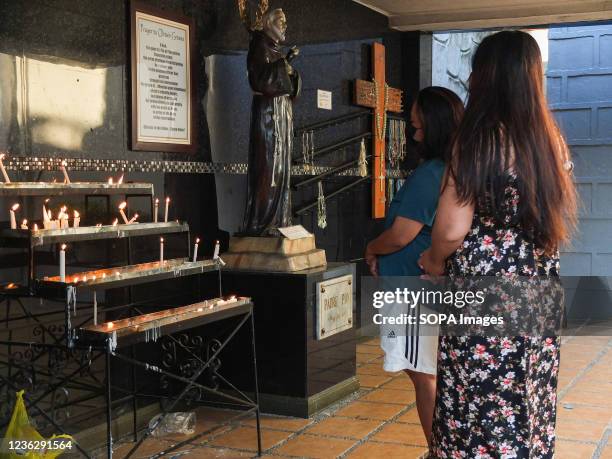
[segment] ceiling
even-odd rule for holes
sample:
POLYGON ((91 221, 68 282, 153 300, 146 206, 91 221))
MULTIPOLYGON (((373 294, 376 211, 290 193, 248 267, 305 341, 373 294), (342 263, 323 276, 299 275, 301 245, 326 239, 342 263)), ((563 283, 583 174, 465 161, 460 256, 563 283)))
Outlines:
POLYGON ((446 0, 353 0, 389 17, 390 28, 403 31, 418 30, 425 31, 511 27, 574 22, 612 20, 612 0, 446 0))

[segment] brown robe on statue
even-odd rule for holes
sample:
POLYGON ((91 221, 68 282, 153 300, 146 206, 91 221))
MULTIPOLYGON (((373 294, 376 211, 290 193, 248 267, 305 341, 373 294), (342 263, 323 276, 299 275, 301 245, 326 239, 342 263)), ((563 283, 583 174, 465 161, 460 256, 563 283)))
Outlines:
POLYGON ((248 197, 242 234, 248 236, 259 236, 272 234, 275 228, 291 225, 290 177, 293 134, 292 101, 299 93, 301 82, 299 75, 295 70, 290 76, 290 67, 279 45, 262 32, 256 31, 252 33, 247 62, 249 82, 254 93, 251 112, 250 143, 248 166, 248 197))

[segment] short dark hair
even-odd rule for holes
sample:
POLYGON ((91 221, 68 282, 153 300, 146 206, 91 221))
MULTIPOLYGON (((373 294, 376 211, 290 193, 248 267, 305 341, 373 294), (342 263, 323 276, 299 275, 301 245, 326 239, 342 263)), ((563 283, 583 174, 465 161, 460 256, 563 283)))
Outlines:
POLYGON ((420 90, 415 101, 417 112, 421 121, 424 138, 417 148, 418 153, 421 158, 426 160, 438 158, 447 162, 450 157, 450 152, 453 139, 464 113, 464 107, 463 103, 457 94, 447 88, 436 86, 432 86, 420 90))

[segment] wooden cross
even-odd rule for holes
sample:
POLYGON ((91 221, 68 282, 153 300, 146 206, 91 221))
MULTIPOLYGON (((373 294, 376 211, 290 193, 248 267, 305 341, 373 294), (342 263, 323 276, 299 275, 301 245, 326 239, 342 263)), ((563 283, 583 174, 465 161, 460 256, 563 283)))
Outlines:
POLYGON ((375 219, 384 217, 386 207, 385 188, 385 121, 385 112, 401 113, 403 109, 402 104, 402 90, 386 87, 385 72, 385 47, 379 43, 374 43, 372 47, 372 61, 373 81, 356 80, 354 87, 354 104, 374 109, 372 124, 372 155, 373 159, 372 172, 372 217, 375 219))

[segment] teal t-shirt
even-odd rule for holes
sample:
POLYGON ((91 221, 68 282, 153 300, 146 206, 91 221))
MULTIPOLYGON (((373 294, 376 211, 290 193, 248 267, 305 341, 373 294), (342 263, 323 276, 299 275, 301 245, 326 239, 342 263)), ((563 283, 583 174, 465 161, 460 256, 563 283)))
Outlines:
POLYGON ((438 159, 433 159, 425 162, 418 166, 406 180, 391 202, 388 211, 385 223, 385 229, 391 227, 396 217, 399 216, 423 223, 423 227, 414 240, 402 249, 390 254, 379 257, 379 276, 420 276, 422 272, 417 263, 421 253, 431 246, 431 232, 436 213, 445 165, 443 161, 438 159))

